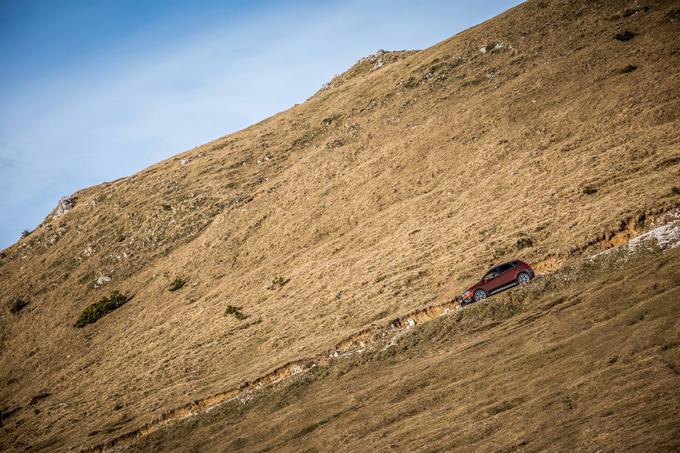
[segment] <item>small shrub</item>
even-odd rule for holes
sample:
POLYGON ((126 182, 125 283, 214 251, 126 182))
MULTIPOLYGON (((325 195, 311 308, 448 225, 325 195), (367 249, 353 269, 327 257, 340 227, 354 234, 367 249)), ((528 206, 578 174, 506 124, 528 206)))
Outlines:
POLYGON ((225 311, 225 316, 232 315, 237 319, 239 320, 243 320, 247 318, 247 314, 246 316, 241 310, 241 307, 231 306, 233 305, 227 305, 227 307, 225 311))
POLYGON ((161 208, 165 211, 172 211, 172 206, 167 204, 161 204, 161 208))
POLYGON ((5 407, 1 409, 0 410, 0 427, 2 427, 5 421, 6 421, 21 409, 20 407, 16 407, 13 409, 8 408, 10 407, 5 407))
POLYGON ((465 87, 474 86, 478 85, 484 81, 484 79, 480 77, 469 79, 468 79, 462 82, 461 87, 465 87))
POLYGON ((132 297, 121 293, 118 291, 113 291, 110 296, 103 298, 99 301, 86 307, 79 318, 73 326, 77 328, 82 328, 88 324, 93 323, 128 302, 132 297))
POLYGON ((620 73, 624 74, 633 72, 638 69, 638 67, 634 65, 626 65, 622 70, 621 68, 620 73))
POLYGON ((304 146, 310 142, 318 135, 319 131, 315 130, 314 130, 307 132, 302 136, 298 138, 295 139, 291 145, 291 148, 297 148, 301 146, 304 146))
POLYGON ((590 195, 595 193, 599 190, 596 187, 588 185, 583 187, 582 192, 583 194, 590 195))
POLYGON ((489 53, 493 53, 500 52, 506 49, 507 47, 506 45, 501 42, 493 41, 491 41, 483 47, 484 51, 489 53))
POLYGON ((21 233, 21 237, 22 239, 25 238, 31 234, 31 231, 27 230, 23 230, 21 233))
POLYGON ((411 89, 417 87, 419 84, 419 82, 415 77, 411 76, 405 81, 403 83, 404 88, 411 89))
POLYGON ((168 289, 172 292, 176 291, 180 289, 185 286, 187 282, 183 279, 181 277, 177 277, 170 285, 168 289))
POLYGON ((339 113, 335 113, 330 116, 322 120, 322 123, 324 127, 328 127, 338 120, 339 118, 340 120, 341 114, 339 113))
POLYGON ((671 188, 671 193, 674 195, 680 195, 680 187, 675 186, 671 188))
POLYGON ((671 11, 666 15, 666 20, 669 22, 680 22, 680 9, 675 9, 671 11))
POLYGON ((43 391, 32 397, 29 403, 30 406, 34 405, 43 400, 51 396, 51 394, 47 392, 43 391))
POLYGON ((624 31, 615 35, 614 38, 615 39, 619 41, 624 42, 628 41, 632 39, 636 36, 636 33, 629 31, 624 31))
POLYGON ((344 146, 345 142, 341 139, 335 139, 331 141, 326 143, 325 148, 327 149, 331 149, 339 147, 344 146))
POLYGON ((268 287, 268 289, 272 290, 280 288, 287 284, 290 280, 290 279, 280 276, 276 276, 272 281, 268 287))
POLYGON ((533 246, 533 240, 528 237, 524 237, 517 240, 516 245, 517 250, 521 250, 525 248, 533 246))
POLYGON ((29 303, 23 300, 24 299, 17 298, 11 303, 10 308, 10 313, 14 314, 15 315, 17 314, 26 307, 29 303))
POLYGON ((637 14, 641 12, 647 12, 651 9, 647 6, 643 6, 645 7, 637 8, 629 8, 625 9, 623 13, 623 17, 629 17, 637 14))

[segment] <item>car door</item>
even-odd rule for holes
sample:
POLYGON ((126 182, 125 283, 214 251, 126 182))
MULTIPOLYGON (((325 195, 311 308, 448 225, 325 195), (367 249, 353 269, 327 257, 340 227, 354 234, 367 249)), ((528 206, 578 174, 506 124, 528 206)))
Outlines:
POLYGON ((498 281, 499 277, 499 271, 498 267, 496 267, 487 272, 483 278, 484 283, 483 288, 489 293, 496 289, 496 288, 500 286, 498 281))
POLYGON ((512 263, 506 263, 498 267, 499 275, 497 278, 498 283, 498 287, 505 286, 514 282, 515 276, 513 270, 516 266, 512 263))

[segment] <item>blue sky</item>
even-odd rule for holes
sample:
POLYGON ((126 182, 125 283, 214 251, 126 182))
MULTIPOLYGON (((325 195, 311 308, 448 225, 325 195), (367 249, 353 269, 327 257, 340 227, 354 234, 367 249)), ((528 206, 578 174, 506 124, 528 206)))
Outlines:
POLYGON ((305 100, 323 84, 361 58, 381 48, 389 50, 425 48, 516 5, 520 1, 381 1, 278 1, 28 0, 0 0, 0 249, 16 241, 22 230, 35 228, 62 197, 89 186, 128 175, 165 158, 218 137, 240 129, 305 100))

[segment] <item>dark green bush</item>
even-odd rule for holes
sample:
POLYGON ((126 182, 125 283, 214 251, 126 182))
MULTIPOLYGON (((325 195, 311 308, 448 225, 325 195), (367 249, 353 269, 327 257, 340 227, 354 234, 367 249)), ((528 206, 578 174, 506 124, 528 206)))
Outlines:
POLYGON ((9 309, 11 313, 16 315, 17 314, 24 308, 28 305, 28 302, 24 301, 23 299, 17 298, 11 304, 9 309))
POLYGON ((627 30, 622 32, 618 33, 614 36, 614 39, 624 42, 628 41, 634 38, 637 34, 633 32, 627 30))
POLYGON ((276 276, 268 286, 267 288, 271 290, 277 289, 282 287, 287 284, 290 280, 291 279, 280 276, 276 276))
POLYGON ((680 195, 680 187, 674 186, 673 188, 672 186, 671 193, 674 195, 680 195))
POLYGON ((587 195, 590 195, 595 193, 599 190, 596 187, 588 185, 588 186, 583 187, 582 192, 583 193, 587 195))
POLYGON ((528 237, 524 237, 517 240, 516 245, 517 250, 521 250, 521 249, 533 246, 533 240, 528 237))
POLYGON ((170 285, 168 289, 172 292, 176 291, 180 289, 186 285, 187 281, 181 278, 182 277, 177 277, 170 285))
POLYGON ((241 310, 241 307, 231 306, 233 305, 227 305, 227 307, 225 311, 225 316, 232 315, 237 319, 239 320, 243 320, 247 318, 247 314, 246 316, 241 310))
POLYGON ((22 239, 25 238, 31 234, 31 231, 27 230, 23 230, 21 234, 21 237, 22 239))
POLYGON ((103 298, 99 301, 86 307, 74 325, 77 328, 82 328, 88 324, 93 323, 128 302, 132 297, 121 293, 118 291, 113 291, 110 296, 103 298))
POLYGON ((5 408, 0 409, 0 427, 4 426, 3 425, 7 420, 21 409, 20 407, 16 407, 12 409, 8 407, 3 407, 5 408))

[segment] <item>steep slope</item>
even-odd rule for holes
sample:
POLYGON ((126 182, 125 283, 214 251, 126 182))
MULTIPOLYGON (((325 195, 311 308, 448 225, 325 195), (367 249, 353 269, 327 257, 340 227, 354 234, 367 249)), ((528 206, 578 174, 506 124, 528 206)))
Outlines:
POLYGON ((340 341, 372 323, 381 323, 418 307, 447 300, 492 263, 512 257, 524 258, 546 272, 581 254, 615 245, 645 228, 650 219, 680 204, 674 189, 680 175, 680 92, 677 12, 680 1, 637 2, 531 1, 424 51, 385 53, 360 62, 302 104, 239 132, 181 154, 131 176, 78 192, 75 207, 60 217, 52 215, 30 235, 1 253, 0 292, 5 307, 20 299, 30 302, 20 313, 1 312, 0 409, 12 415, 3 422, 0 447, 53 450, 100 443, 143 424, 177 406, 255 378, 297 358, 333 348, 340 341), (76 330, 72 325, 84 308, 114 290, 135 294, 133 300, 94 324, 76 330), (247 319, 223 315, 228 305, 240 307, 247 319), (177 292, 167 288, 177 276, 189 282, 177 292))
POLYGON ((537 282, 522 292, 509 293, 413 328, 390 345, 336 359, 330 366, 312 369, 273 388, 261 389, 199 415, 180 420, 135 441, 129 451, 307 451, 598 451, 677 451, 680 445, 680 321, 676 313, 680 302, 680 247, 665 254, 643 253, 609 256, 599 263, 586 262, 537 282))

